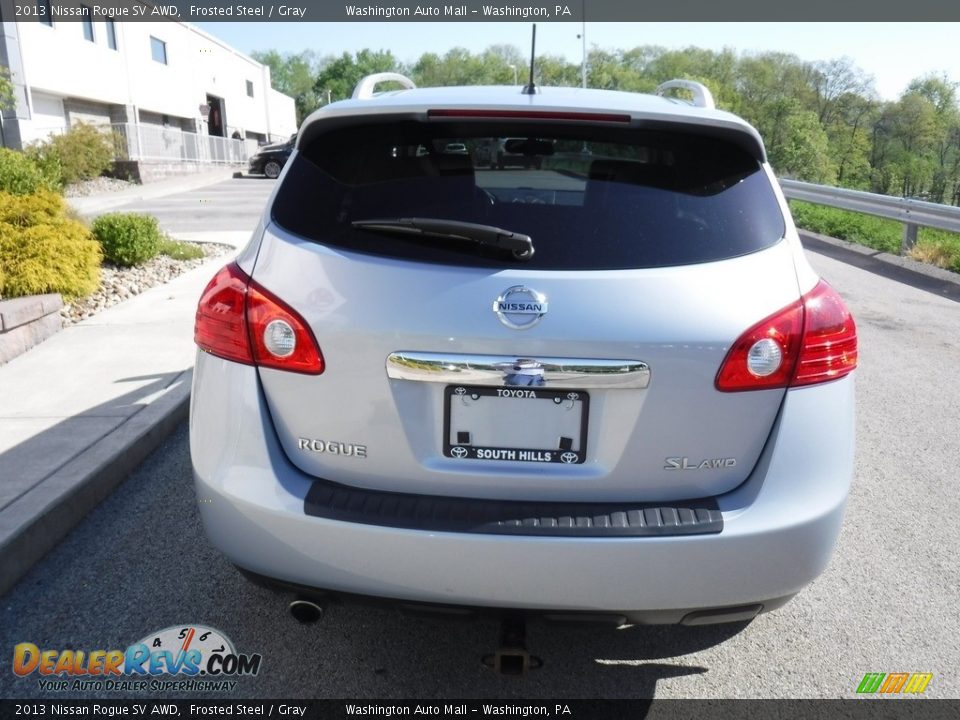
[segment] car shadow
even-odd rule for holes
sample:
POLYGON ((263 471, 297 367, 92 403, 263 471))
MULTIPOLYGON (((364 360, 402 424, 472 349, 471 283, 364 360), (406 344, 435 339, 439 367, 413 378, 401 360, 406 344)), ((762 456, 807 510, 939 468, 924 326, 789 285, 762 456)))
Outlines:
MULTIPOLYGON (((6 518, 16 518, 16 525, 29 521, 6 539, 4 550, 4 569, 0 580, 6 585, 40 559, 139 465, 186 415, 185 407, 147 428, 140 428, 138 417, 153 402, 164 402, 163 394, 176 384, 191 383, 192 371, 188 368, 165 373, 117 379, 115 383, 140 383, 136 388, 64 418, 0 452, 0 510, 6 518), (128 450, 115 455, 110 440, 122 435, 128 450), (137 442, 131 442, 132 434, 144 430, 137 442)), ((43 417, 1 418, 16 432, 45 421, 43 417)))

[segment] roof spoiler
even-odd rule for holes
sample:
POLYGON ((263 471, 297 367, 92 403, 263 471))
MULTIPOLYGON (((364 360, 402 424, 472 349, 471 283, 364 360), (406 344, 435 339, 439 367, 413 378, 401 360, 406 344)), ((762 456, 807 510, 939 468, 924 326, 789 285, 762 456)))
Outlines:
POLYGON ((407 89, 416 89, 415 83, 407 77, 399 73, 387 72, 368 75, 360 80, 353 92, 352 99, 369 99, 373 97, 375 93, 375 89, 378 84, 386 82, 395 82, 401 84, 407 89))
POLYGON ((716 106, 711 92, 706 86, 699 82, 688 80, 674 79, 661 84, 656 88, 655 93, 658 96, 665 96, 666 91, 673 89, 683 89, 692 93, 693 97, 691 104, 696 107, 711 109, 715 109, 716 106))

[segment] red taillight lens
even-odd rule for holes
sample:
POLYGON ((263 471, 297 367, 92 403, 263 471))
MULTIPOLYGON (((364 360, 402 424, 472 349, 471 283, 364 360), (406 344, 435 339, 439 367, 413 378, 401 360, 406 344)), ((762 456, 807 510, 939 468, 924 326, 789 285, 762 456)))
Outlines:
POLYGON ((838 293, 822 280, 805 298, 805 316, 803 345, 792 383, 793 386, 815 384, 845 376, 856 368, 858 357, 858 346, 855 322, 838 293))
POLYGON ((839 295, 823 280, 816 287, 802 298, 750 328, 734 343, 721 366, 714 383, 718 390, 729 392, 815 384, 839 378, 855 369, 857 362, 857 340, 855 323, 839 295))
POLYGON ((247 294, 247 321, 256 365, 314 375, 321 374, 324 369, 324 361, 316 340, 306 322, 292 309, 251 279, 247 294), (283 327, 291 341, 281 347, 277 342, 268 340, 267 333, 277 326, 283 327))
POLYGON ((254 281, 232 262, 219 271, 204 290, 197 309, 195 325, 195 342, 202 349, 214 355, 237 362, 307 374, 321 374, 324 369, 323 357, 312 331, 300 315, 278 298, 254 281))
POLYGON ((723 391, 734 391, 784 387, 788 385, 799 353, 803 322, 803 310, 802 301, 797 301, 753 326, 740 336, 731 348, 721 367, 716 379, 716 389, 723 391), (767 339, 771 340, 781 349, 781 360, 778 368, 773 372, 764 376, 759 376, 750 370, 750 350, 758 343, 767 339))
POLYGON ((195 321, 195 342, 201 349, 225 359, 248 364, 254 363, 250 347, 246 321, 245 302, 249 278, 236 264, 231 263, 220 270, 207 285, 198 304, 195 321))

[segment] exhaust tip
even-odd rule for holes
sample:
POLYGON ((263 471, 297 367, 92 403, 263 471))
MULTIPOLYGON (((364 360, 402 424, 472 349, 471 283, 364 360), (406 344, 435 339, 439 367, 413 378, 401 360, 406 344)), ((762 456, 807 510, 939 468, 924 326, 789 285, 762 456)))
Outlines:
POLYGON ((323 613, 323 607, 310 599, 298 598, 289 603, 289 612, 293 618, 302 624, 311 624, 321 620, 323 613))

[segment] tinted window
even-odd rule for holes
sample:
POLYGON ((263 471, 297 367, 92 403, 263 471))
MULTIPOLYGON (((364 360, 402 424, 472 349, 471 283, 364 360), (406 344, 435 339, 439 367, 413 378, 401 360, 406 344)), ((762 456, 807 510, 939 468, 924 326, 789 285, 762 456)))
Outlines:
POLYGON ((107 19, 105 23, 107 34, 107 43, 109 48, 117 51, 118 47, 115 22, 111 19, 107 19))
POLYGON ((460 220, 494 226, 532 236, 536 256, 523 267, 546 269, 623 269, 696 263, 734 257, 773 245, 784 235, 784 222, 770 184, 758 161, 741 148, 725 140, 691 134, 591 126, 554 127, 531 135, 529 126, 394 122, 385 125, 340 127, 316 138, 296 156, 274 203, 273 218, 281 226, 301 236, 344 249, 427 262, 502 266, 517 265, 509 256, 468 243, 356 229, 350 223, 359 220, 419 217, 460 220))
POLYGON ((167 65, 166 43, 158 38, 150 36, 151 50, 151 54, 154 61, 167 65))
POLYGON ((83 5, 79 6, 83 12, 83 16, 82 22, 84 38, 88 41, 95 42, 94 29, 92 19, 92 11, 90 7, 83 5))
POLYGON ((49 0, 37 0, 37 9, 39 22, 46 25, 51 26, 53 25, 53 15, 51 5, 49 0))

